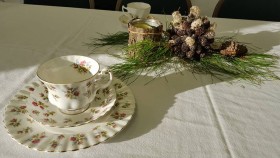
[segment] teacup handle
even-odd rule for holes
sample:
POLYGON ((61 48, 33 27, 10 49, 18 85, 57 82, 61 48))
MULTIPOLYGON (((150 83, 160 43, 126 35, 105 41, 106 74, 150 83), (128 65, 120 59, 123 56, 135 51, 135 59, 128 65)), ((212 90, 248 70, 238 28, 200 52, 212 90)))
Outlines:
POLYGON ((95 80, 96 81, 96 85, 94 86, 95 90, 102 89, 107 87, 111 84, 113 77, 112 73, 107 69, 106 68, 102 70, 100 70, 102 71, 96 74, 97 76, 95 80), (105 76, 106 76, 109 75, 109 81, 105 83, 102 83, 102 79, 103 80, 105 76))
POLYGON ((122 12, 127 12, 128 11, 127 6, 126 8, 123 4, 122 7, 122 12))
POLYGON ((127 7, 126 8, 123 4, 122 8, 122 12, 127 12, 127 13, 130 17, 128 18, 134 18, 133 14, 129 13, 127 7))

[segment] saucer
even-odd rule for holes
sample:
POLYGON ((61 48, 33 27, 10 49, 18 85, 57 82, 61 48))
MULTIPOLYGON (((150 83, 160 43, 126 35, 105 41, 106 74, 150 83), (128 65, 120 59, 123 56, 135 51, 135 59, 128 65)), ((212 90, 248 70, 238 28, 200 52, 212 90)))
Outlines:
POLYGON ((37 87, 38 82, 33 83, 19 91, 5 108, 4 113, 4 124, 11 137, 19 143, 29 148, 41 151, 56 152, 61 152, 77 150, 98 144, 114 136, 126 126, 133 116, 135 109, 135 99, 130 89, 121 81, 117 79, 113 79, 112 85, 113 85, 116 91, 117 100, 113 109, 108 112, 108 114, 103 116, 97 120, 91 122, 80 126, 65 128, 51 127, 42 125, 29 116, 26 102, 30 97, 30 92, 33 92, 37 87))
MULTIPOLYGON (((115 88, 111 85, 105 89, 101 89, 97 91, 95 99, 91 102, 89 108, 85 111, 81 113, 73 115, 65 114, 59 110, 60 109, 53 105, 48 101, 48 90, 43 83, 39 82, 34 82, 32 86, 34 90, 30 92, 30 96, 26 100, 26 109, 31 117, 35 120, 45 125, 56 127, 69 127, 78 126, 92 121, 97 119, 107 113, 114 105, 116 101, 116 95, 115 88)), ((16 110, 18 109, 13 109, 16 110)))

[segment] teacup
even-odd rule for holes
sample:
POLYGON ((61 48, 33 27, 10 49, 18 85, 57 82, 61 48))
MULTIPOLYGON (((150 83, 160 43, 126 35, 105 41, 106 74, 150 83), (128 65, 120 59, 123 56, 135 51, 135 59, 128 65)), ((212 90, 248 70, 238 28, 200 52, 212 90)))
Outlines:
POLYGON ((123 4, 122 9, 123 12, 127 12, 130 17, 133 18, 147 18, 148 14, 149 15, 151 8, 151 6, 149 4, 141 2, 132 2, 127 4, 127 6, 126 8, 123 4))
POLYGON ((75 55, 69 55, 55 58, 48 61, 39 66, 37 73, 38 78, 42 81, 47 88, 48 92, 48 98, 50 103, 58 107, 60 111, 66 114, 77 114, 82 112, 86 110, 95 97, 97 90, 108 87, 111 83, 112 79, 112 74, 108 70, 104 69, 101 71, 99 71, 99 64, 93 59, 88 57, 75 55))

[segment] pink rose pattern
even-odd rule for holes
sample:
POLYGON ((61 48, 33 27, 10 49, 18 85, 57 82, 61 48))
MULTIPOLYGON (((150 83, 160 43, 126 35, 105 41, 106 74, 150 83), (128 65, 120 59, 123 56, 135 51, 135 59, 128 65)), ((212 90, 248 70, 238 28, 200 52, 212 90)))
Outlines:
MULTIPOLYGON (((86 140, 87 139, 84 134, 77 134, 70 137, 69 136, 69 140, 74 143, 72 144, 76 144, 80 145, 83 144, 86 140)), ((27 139, 33 144, 37 144, 41 142, 46 136, 45 132, 41 132, 43 133, 39 133, 32 135, 30 139, 27 139)), ((10 112, 18 114, 24 114, 29 111, 26 110, 26 105, 22 105, 20 106, 15 106, 11 108, 10 112)), ((50 147, 54 149, 59 145, 59 140, 65 139, 65 135, 58 135, 56 139, 50 142, 50 147)), ((42 101, 38 101, 34 99, 31 104, 35 107, 39 107, 39 109, 43 110, 49 106, 45 105, 42 101)), ((121 120, 125 118, 127 114, 123 112, 122 113, 118 112, 115 112, 109 116, 115 119, 121 120)), ((10 120, 8 125, 15 127, 17 127, 21 125, 21 120, 16 118, 14 118, 10 120)), ((100 131, 93 137, 98 140, 102 138, 103 137, 107 139, 108 135, 107 131, 100 131)), ((76 90, 78 89, 73 88, 69 88, 67 92, 68 95, 69 93, 69 97, 78 96, 80 92, 76 90)), ((17 134, 27 134, 33 131, 31 127, 27 127, 17 131, 17 134)), ((123 93, 118 93, 117 96, 118 100, 121 100, 129 94, 126 92, 121 92, 123 93)), ((109 122, 105 125, 112 128, 117 128, 117 124, 114 122, 109 122)), ((47 117, 48 117, 55 114, 56 113, 52 111, 48 111, 42 114, 47 117)), ((122 86, 119 82, 113 85, 117 89, 118 89, 122 88, 122 86)), ((18 95, 17 99, 25 99, 29 97, 22 95, 18 95)), ((128 108, 130 105, 130 103, 126 103, 121 107, 124 108, 128 108)), ((32 113, 34 114, 38 114, 41 112, 37 110, 33 110, 32 113)), ((31 92, 35 90, 32 86, 27 89, 31 92)), ((108 89, 106 89, 101 92, 104 93, 108 93, 108 89)), ((92 130, 96 131, 95 130, 99 129, 99 125, 92 130)), ((47 118, 46 117, 46 121, 52 121, 51 119, 47 118)), ((65 120, 65 122, 70 122, 73 120, 65 120)), ((30 123, 34 122, 27 118, 30 122, 30 123)), ((41 97, 46 97, 41 94, 40 93, 41 97)), ((119 102, 115 103, 119 105, 119 102)))
POLYGON ((88 73, 91 67, 91 65, 84 60, 82 61, 79 62, 79 61, 76 63, 72 64, 72 66, 76 71, 77 69, 77 72, 81 74, 85 74, 88 73))

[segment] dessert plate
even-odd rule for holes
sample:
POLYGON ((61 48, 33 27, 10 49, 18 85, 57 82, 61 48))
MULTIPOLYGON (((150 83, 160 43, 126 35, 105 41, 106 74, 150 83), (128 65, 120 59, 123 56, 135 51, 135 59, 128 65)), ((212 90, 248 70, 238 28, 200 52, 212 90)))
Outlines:
POLYGON ((116 101, 116 95, 115 88, 111 85, 105 89, 101 89, 97 91, 95 99, 91 102, 89 108, 85 111, 81 113, 73 115, 65 114, 60 111, 57 107, 51 104, 48 100, 48 90, 43 83, 39 82, 33 84, 34 90, 30 92, 30 96, 26 100, 26 109, 31 117, 35 120, 45 125, 56 127, 69 127, 78 126, 89 122, 95 120, 108 112, 114 105, 116 101))
POLYGON ((108 112, 108 114, 103 116, 96 120, 86 124, 74 127, 64 128, 45 126, 39 123, 29 116, 29 112, 27 108, 26 102, 30 96, 30 92, 33 92, 37 87, 38 82, 32 83, 18 92, 6 107, 4 111, 4 124, 8 132, 15 141, 29 148, 41 151, 56 152, 60 152, 71 151, 89 147, 90 146, 95 145, 108 139, 114 136, 126 126, 133 116, 135 109, 135 100, 131 91, 124 83, 117 79, 113 79, 112 85, 115 87, 117 99, 114 108, 108 112))

